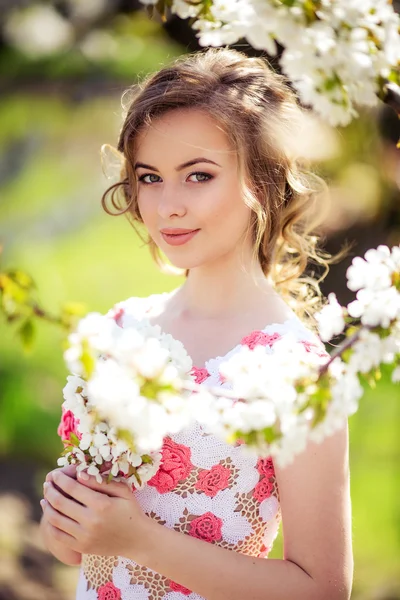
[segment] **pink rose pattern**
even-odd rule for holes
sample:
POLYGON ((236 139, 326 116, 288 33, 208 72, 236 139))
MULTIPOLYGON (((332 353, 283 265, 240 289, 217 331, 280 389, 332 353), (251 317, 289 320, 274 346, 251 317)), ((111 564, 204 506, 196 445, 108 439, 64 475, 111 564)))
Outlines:
POLYGON ((258 345, 267 346, 271 346, 282 337, 279 333, 268 334, 260 330, 255 330, 241 340, 241 345, 246 345, 252 350, 258 345))
POLYGON ((275 471, 272 458, 270 456, 265 458, 259 458, 257 464, 257 469, 260 474, 260 479, 253 492, 253 496, 257 501, 261 502, 271 496, 274 490, 275 475, 275 471))
POLYGON ((185 595, 186 596, 191 594, 193 592, 192 591, 185 587, 171 580, 170 579, 169 585, 171 590, 174 591, 179 592, 185 595))
POLYGON ((219 464, 214 466, 209 470, 204 470, 200 472, 195 487, 203 492, 210 497, 214 497, 219 491, 227 488, 229 484, 229 480, 231 475, 231 470, 219 464))
POLYGON ((98 600, 121 600, 121 590, 115 586, 112 582, 108 582, 101 586, 98 590, 98 600))
POLYGON ((199 368, 194 366, 191 371, 195 378, 195 383, 200 384, 210 377, 210 374, 206 368, 199 368))
POLYGON ((164 493, 169 492, 175 488, 178 482, 187 478, 193 467, 190 460, 191 456, 191 450, 187 446, 175 443, 171 438, 165 438, 163 446, 161 451, 162 455, 161 464, 159 469, 152 479, 149 480, 148 485, 154 486, 159 493, 164 493))
POLYGON ((274 485, 267 477, 263 477, 258 483, 255 488, 253 493, 253 497, 260 502, 270 497, 272 494, 274 487, 274 485))
POLYGON ((222 520, 210 512, 208 512, 191 521, 189 535, 196 538, 212 543, 212 542, 220 540, 222 537, 222 520))
POLYGON ((265 475, 268 477, 275 477, 275 472, 273 462, 271 457, 266 457, 268 458, 259 458, 257 464, 257 469, 261 475, 265 475))
POLYGON ((79 420, 75 418, 71 410, 66 410, 62 406, 62 414, 60 423, 57 430, 58 435, 60 436, 63 442, 68 442, 70 438, 71 433, 74 433, 80 440, 82 435, 78 432, 77 427, 79 424, 79 420))

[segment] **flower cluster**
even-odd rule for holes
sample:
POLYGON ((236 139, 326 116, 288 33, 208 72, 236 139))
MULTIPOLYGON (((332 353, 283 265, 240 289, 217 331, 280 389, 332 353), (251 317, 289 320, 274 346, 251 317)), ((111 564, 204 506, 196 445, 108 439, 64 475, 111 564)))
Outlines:
MULTIPOLYGON (((171 10, 181 18, 193 18, 192 28, 198 31, 199 43, 204 46, 221 46, 234 43, 245 37, 254 48, 265 50, 271 55, 277 54, 277 43, 284 47, 281 59, 281 67, 297 89, 303 102, 311 106, 324 118, 334 125, 346 125, 356 114, 355 105, 372 105, 376 103, 382 80, 395 80, 400 53, 399 17, 395 12, 390 0, 268 0, 220 0, 191 2, 187 0, 173 0, 171 10)), ((140 0, 145 4, 155 4, 157 0, 140 0)))
MULTIPOLYGON (((309 440, 320 441, 343 426, 347 418, 356 411, 363 392, 362 379, 372 384, 380 377, 380 365, 385 364, 393 367, 391 375, 393 384, 400 382, 400 246, 390 248, 382 245, 375 249, 368 250, 364 258, 356 257, 347 271, 348 287, 357 292, 356 299, 345 308, 340 306, 334 293, 329 294, 327 305, 316 315, 321 340, 302 339, 295 327, 283 333, 256 331, 243 338, 239 350, 232 353, 219 365, 219 387, 207 387, 208 370, 194 368, 182 344, 146 320, 134 318, 135 306, 117 306, 108 315, 90 314, 80 322, 77 331, 70 336, 65 358, 72 372, 64 391, 63 413, 59 433, 67 446, 60 464, 74 463, 96 476, 122 477, 138 487, 147 482, 161 493, 172 491, 179 481, 187 478, 193 468, 187 448, 173 441, 169 436, 182 430, 195 420, 207 431, 231 443, 244 443, 249 451, 255 451, 262 457, 270 456, 281 465, 291 462, 294 456, 303 450, 309 440), (343 334, 344 340, 331 355, 327 354, 323 342, 343 334)), ((200 473, 196 487, 211 497, 227 486, 231 474, 228 468, 220 467, 200 473)), ((260 463, 265 477, 257 490, 257 498, 261 501, 271 493, 271 463, 260 463)), ((215 529, 215 523, 208 522, 200 527, 215 529)))
POLYGON ((254 348, 250 345, 242 345, 239 351, 221 364, 220 373, 226 386, 232 389, 232 394, 222 396, 215 398, 213 392, 205 387, 191 399, 196 418, 211 432, 229 442, 244 441, 248 448, 254 448, 260 455, 273 455, 281 465, 290 462, 294 455, 304 449, 309 436, 315 414, 311 405, 307 410, 303 404, 320 391, 316 383, 320 368, 328 362, 329 356, 322 347, 317 347, 311 352, 308 343, 299 343, 294 332, 288 331, 282 336, 276 337, 271 345, 258 343, 254 348))
POLYGON ((270 336, 260 331, 244 339, 241 349, 221 365, 220 372, 223 382, 233 390, 233 396, 215 398, 211 390, 204 389, 192 400, 196 417, 214 433, 230 441, 244 440, 248 446, 256 449, 262 455, 271 455, 282 465, 289 463, 295 455, 304 449, 309 439, 320 441, 344 425, 346 419, 358 409, 359 399, 363 396, 362 378, 372 385, 380 378, 380 366, 385 363, 393 367, 391 378, 393 383, 400 382, 400 246, 390 248, 383 245, 367 251, 364 258, 356 257, 347 271, 348 288, 357 292, 356 299, 345 308, 340 306, 334 293, 329 294, 327 305, 316 315, 321 341, 328 341, 342 333, 345 337, 343 344, 331 355, 307 342, 297 344, 294 333, 270 336))
POLYGON ((78 470, 85 470, 99 480, 103 477, 123 479, 139 488, 156 473, 160 463, 162 443, 166 435, 179 431, 189 423, 191 418, 187 401, 187 393, 181 387, 186 379, 192 381, 190 373, 192 363, 181 343, 144 320, 136 320, 129 313, 119 310, 107 315, 92 313, 80 321, 77 330, 69 336, 69 347, 64 356, 71 373, 65 387, 62 420, 58 431, 65 446, 64 456, 58 460, 60 465, 71 463, 77 465, 78 470))

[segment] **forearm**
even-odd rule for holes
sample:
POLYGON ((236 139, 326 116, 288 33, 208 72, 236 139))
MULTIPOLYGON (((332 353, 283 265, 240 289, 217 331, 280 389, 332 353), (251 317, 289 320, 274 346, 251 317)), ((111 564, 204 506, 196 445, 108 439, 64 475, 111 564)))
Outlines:
POLYGON ((54 540, 49 534, 48 523, 42 518, 40 525, 40 529, 42 537, 46 547, 49 551, 52 554, 60 561, 65 564, 69 566, 75 566, 80 564, 81 560, 81 554, 70 549, 54 540))
POLYGON ((287 560, 254 558, 210 544, 171 529, 161 526, 155 522, 150 522, 139 563, 156 571, 209 600, 244 600, 287 600, 292 597, 298 600, 327 600, 347 597, 340 594, 330 595, 296 564, 287 560))

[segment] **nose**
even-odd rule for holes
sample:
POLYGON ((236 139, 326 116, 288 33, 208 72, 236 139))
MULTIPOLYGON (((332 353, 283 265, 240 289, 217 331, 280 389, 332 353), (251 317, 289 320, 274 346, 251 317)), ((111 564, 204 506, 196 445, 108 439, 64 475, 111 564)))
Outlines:
POLYGON ((158 206, 158 211, 159 215, 165 222, 172 217, 184 217, 187 211, 184 200, 181 198, 179 193, 176 188, 172 187, 169 188, 165 187, 165 188, 160 196, 158 206))

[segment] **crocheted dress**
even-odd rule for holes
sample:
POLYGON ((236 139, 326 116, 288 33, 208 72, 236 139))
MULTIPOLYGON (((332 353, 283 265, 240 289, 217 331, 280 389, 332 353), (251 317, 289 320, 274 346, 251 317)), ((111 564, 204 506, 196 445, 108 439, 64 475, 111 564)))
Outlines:
MULTIPOLYGON (((160 469, 144 488, 133 492, 144 512, 162 526, 168 527, 226 549, 255 557, 267 558, 277 534, 281 517, 278 488, 272 458, 256 458, 246 453, 240 443, 235 446, 226 444, 218 438, 203 431, 201 426, 196 423, 180 433, 165 439, 162 451, 162 461, 160 469)), ((123 557, 115 556, 109 557, 83 554, 76 600, 205 600, 201 596, 162 575, 123 557)), ((249 333, 239 344, 224 356, 208 360, 202 368, 194 367, 193 372, 197 382, 225 386, 219 378, 219 366, 222 361, 232 356, 244 343, 251 348, 260 343, 273 349, 273 343, 290 330, 309 352, 328 357, 325 348, 316 335, 307 328, 298 317, 294 316, 279 324, 270 324, 262 330, 249 333)), ((109 313, 123 327, 123 315, 127 313, 143 319, 168 294, 159 294, 144 298, 130 298, 114 306, 109 313)))

